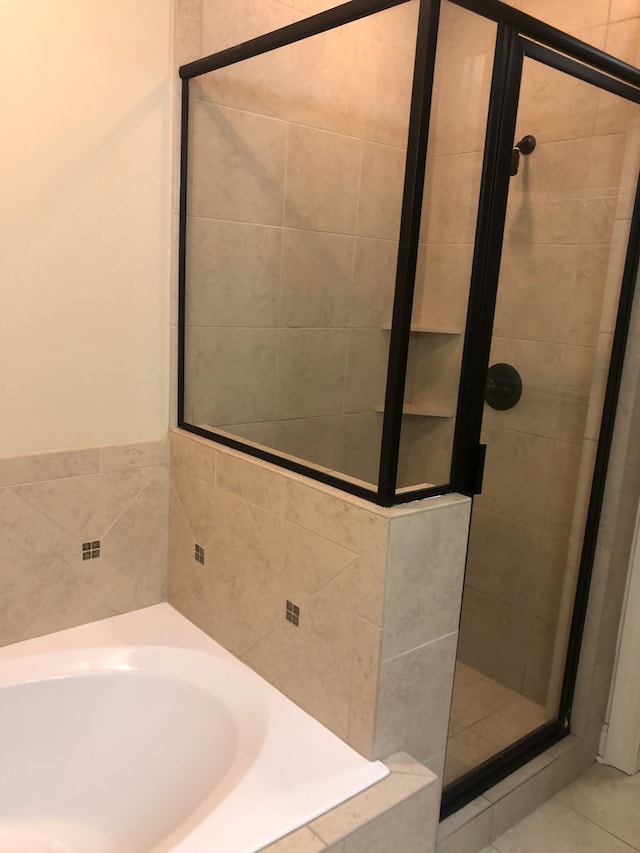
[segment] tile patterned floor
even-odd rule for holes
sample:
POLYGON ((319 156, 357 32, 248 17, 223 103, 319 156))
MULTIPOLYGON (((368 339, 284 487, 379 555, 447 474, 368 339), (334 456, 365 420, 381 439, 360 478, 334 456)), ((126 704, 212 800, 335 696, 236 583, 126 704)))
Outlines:
POLYGON ((457 661, 456 668, 446 758, 444 780, 447 784, 544 723, 547 719, 544 708, 462 663, 457 661))
POLYGON ((640 775, 628 776, 612 768, 595 764, 580 778, 484 849, 482 853, 580 853, 633 853, 640 850, 640 775))

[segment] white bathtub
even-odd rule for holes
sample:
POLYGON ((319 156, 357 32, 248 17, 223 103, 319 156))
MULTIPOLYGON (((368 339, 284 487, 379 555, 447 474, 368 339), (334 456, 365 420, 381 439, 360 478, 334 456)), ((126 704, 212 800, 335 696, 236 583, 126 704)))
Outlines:
POLYGON ((0 649, 0 853, 247 853, 258 850, 386 776, 385 765, 365 760, 167 605, 163 604, 0 649))

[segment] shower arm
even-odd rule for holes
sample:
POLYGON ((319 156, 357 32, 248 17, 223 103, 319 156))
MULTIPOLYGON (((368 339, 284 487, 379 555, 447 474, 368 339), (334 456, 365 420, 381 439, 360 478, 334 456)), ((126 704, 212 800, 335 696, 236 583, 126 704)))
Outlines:
POLYGON ((510 175, 512 177, 518 174, 520 159, 521 154, 527 156, 532 153, 536 146, 536 138, 532 135, 526 135, 515 145, 512 152, 511 167, 510 175))

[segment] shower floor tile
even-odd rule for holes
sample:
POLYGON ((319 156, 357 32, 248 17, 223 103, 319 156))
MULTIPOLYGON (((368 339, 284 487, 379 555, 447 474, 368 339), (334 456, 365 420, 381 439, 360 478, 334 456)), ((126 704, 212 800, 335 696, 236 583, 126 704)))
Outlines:
POLYGON ((456 666, 444 775, 444 785, 452 782, 495 754, 526 735, 549 719, 545 708, 459 661, 456 666))

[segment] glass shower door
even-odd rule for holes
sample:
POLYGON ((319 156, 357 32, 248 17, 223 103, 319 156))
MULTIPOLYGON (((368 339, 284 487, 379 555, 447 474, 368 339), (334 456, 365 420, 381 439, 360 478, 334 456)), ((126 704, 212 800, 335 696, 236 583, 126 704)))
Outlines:
POLYGON ((545 52, 534 45, 525 49, 484 403, 481 440, 487 449, 482 492, 474 501, 444 782, 452 782, 558 717, 569 635, 597 449, 614 329, 639 167, 640 105, 534 58, 545 52))

